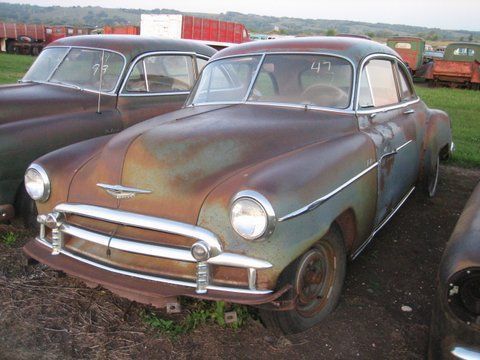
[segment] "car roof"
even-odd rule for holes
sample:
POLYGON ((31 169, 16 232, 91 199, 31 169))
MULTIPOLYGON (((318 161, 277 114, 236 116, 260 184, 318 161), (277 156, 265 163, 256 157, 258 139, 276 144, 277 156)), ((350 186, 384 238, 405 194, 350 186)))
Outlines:
POLYGON ((300 52, 326 53, 343 56, 349 59, 355 64, 360 63, 362 59, 372 54, 385 54, 399 57, 397 53, 388 47, 377 42, 365 39, 349 37, 330 37, 325 36, 321 37, 307 37, 286 39, 264 40, 255 41, 229 47, 215 54, 212 59, 216 59, 229 56, 257 53, 274 53, 285 52, 289 53, 300 52))
POLYGON ((210 57, 217 52, 216 50, 198 41, 165 39, 156 37, 133 35, 82 35, 62 38, 51 43, 48 47, 55 46, 71 46, 99 48, 118 52, 122 54, 126 57, 128 63, 134 58, 141 54, 148 52, 159 51, 186 52, 192 52, 210 57))

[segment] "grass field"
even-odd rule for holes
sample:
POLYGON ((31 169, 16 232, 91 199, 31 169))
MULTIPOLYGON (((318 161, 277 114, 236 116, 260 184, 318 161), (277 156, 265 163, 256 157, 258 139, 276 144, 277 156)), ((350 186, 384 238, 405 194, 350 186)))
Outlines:
POLYGON ((421 98, 429 107, 443 110, 447 112, 452 120, 453 138, 456 145, 456 151, 452 157, 451 162, 464 167, 480 167, 480 92, 471 90, 443 88, 431 88, 416 86, 417 93, 421 98))
MULTIPOLYGON (((444 110, 449 114, 452 120, 453 135, 457 150, 450 162, 465 167, 480 167, 480 92, 460 89, 438 88, 430 88, 417 86, 417 92, 429 107, 444 110)), ((35 58, 31 56, 0 54, 0 84, 13 83, 23 76, 35 58)))
POLYGON ((15 55, 0 53, 0 84, 15 83, 18 79, 22 78, 25 73, 36 58, 31 56, 19 55, 15 55))

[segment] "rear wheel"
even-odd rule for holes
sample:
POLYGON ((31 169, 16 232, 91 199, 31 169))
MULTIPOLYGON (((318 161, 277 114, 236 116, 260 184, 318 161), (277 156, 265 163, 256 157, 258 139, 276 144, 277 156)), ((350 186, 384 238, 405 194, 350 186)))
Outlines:
POLYGON ((342 237, 339 230, 336 226, 332 226, 327 234, 309 250, 288 267, 282 275, 281 281, 290 283, 292 288, 287 295, 294 300, 294 309, 287 311, 274 311, 260 310, 260 316, 266 326, 276 332, 287 334, 299 333, 319 323, 331 313, 337 305, 342 291, 346 270, 346 253, 342 237))
POLYGON ((437 155, 436 159, 428 172, 427 177, 426 175, 425 189, 428 196, 428 197, 433 198, 435 195, 437 191, 439 177, 440 167, 440 155, 437 155))

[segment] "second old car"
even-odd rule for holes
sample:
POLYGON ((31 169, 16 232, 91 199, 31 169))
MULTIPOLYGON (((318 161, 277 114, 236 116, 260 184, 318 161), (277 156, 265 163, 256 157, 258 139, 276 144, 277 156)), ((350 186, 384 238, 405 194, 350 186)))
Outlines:
POLYGON ((35 224, 36 214, 34 205, 24 190, 23 176, 28 166, 34 159, 56 149, 81 141, 118 132, 132 125, 155 116, 181 108, 188 96, 198 74, 215 50, 205 45, 190 41, 160 39, 151 37, 106 35, 96 36, 91 35, 64 38, 51 43, 41 54, 20 82, 16 84, 0 86, 0 198, 0 221, 9 220, 16 215, 22 215, 27 225, 35 224))
POLYGON ((226 49, 216 54, 204 69, 184 109, 146 121, 108 139, 99 139, 69 147, 38 159, 26 172, 26 188, 38 202, 40 235, 23 248, 28 255, 46 264, 135 300, 156 305, 165 304, 165 297, 185 296, 257 305, 266 323, 286 333, 299 332, 319 322, 333 310, 340 297, 348 259, 354 259, 411 194, 417 184, 431 197, 436 192, 440 159, 448 157, 452 146, 450 120, 444 112, 428 109, 415 93, 408 70, 397 54, 386 46, 365 39, 320 37, 256 42, 226 49))

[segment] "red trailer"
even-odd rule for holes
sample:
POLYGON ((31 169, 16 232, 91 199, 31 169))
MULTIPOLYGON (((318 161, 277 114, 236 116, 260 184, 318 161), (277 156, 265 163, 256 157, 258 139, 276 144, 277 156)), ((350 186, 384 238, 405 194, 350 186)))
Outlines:
POLYGON ((89 28, 83 28, 68 26, 49 26, 34 24, 25 24, 0 22, 0 50, 5 52, 14 53, 37 55, 40 53, 44 46, 51 42, 64 37, 69 36, 89 34, 92 30, 89 28))
POLYGON ((150 35, 176 39, 190 39, 202 41, 215 48, 223 48, 231 45, 250 41, 248 32, 243 24, 212 19, 208 19, 191 16, 174 14, 161 14, 157 15, 145 14, 141 14, 141 35, 150 35))
POLYGON ((124 26, 105 26, 103 30, 104 35, 105 34, 119 34, 136 35, 140 35, 140 26, 126 25, 124 26))
POLYGON ((11 23, 0 22, 0 50, 5 52, 14 53, 22 53, 27 52, 33 54, 38 54, 43 47, 46 40, 45 28, 44 25, 11 23))

